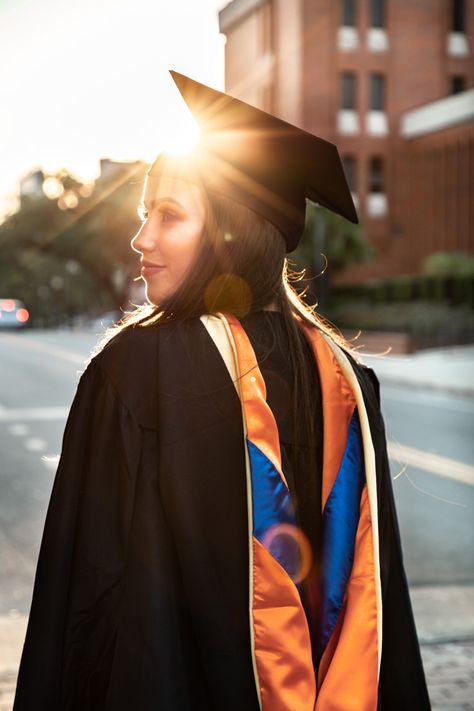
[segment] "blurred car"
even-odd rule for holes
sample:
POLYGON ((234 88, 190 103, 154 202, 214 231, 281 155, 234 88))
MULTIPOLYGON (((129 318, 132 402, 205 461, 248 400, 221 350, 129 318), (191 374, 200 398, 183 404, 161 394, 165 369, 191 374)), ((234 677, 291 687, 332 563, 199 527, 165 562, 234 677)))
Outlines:
POLYGON ((24 304, 21 300, 9 298, 0 298, 0 329, 13 329, 24 328, 28 324, 30 317, 29 313, 24 304))

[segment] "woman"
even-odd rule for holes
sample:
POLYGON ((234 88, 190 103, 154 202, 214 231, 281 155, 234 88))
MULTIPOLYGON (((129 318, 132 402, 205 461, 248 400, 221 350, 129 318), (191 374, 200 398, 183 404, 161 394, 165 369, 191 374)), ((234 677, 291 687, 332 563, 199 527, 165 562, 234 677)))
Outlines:
POLYGON ((131 243, 141 260, 149 304, 124 321, 91 360, 81 378, 64 433, 62 452, 46 519, 14 707, 15 711, 117 710, 126 709, 281 711, 414 710, 430 709, 403 565, 376 378, 296 295, 288 282, 285 254, 295 248, 304 224, 305 197, 310 197, 351 219, 357 220, 335 147, 245 104, 173 72, 175 82, 204 129, 198 149, 180 159, 161 154, 148 172, 143 195, 142 227, 131 243))

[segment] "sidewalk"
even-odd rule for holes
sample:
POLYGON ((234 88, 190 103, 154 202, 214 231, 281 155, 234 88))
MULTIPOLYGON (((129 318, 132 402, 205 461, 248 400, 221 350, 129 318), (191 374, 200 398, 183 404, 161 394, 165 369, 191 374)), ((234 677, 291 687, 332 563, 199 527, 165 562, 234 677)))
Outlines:
MULTIPOLYGON (((422 350, 408 355, 365 355, 363 349, 360 354, 362 361, 374 370, 382 383, 436 390, 462 396, 474 397, 474 345, 422 350)), ((361 336, 360 343, 365 342, 361 336)))
MULTIPOLYGON (((474 584, 463 586, 425 586, 411 588, 411 596, 423 660, 433 711, 459 711, 467 709, 474 710, 474 584)), ((0 616, 0 711, 11 711, 13 701, 17 670, 26 628, 27 615, 12 616, 0 616)))
POLYGON ((474 640, 454 643, 444 643, 420 646, 428 688, 433 711, 457 711, 474 709, 474 640))
POLYGON ((474 709, 474 585, 456 586, 452 585, 412 587, 410 591, 425 672, 433 711, 459 711, 463 709, 474 709))

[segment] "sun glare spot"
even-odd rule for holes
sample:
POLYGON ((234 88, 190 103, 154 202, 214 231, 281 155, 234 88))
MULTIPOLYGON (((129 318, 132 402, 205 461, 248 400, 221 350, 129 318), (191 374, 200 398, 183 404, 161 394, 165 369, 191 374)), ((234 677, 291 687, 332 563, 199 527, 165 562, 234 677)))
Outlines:
POLYGON ((73 191, 69 191, 59 198, 58 203, 58 207, 62 210, 73 209, 78 206, 79 201, 77 195, 73 191))
POLYGON ((64 192, 64 188, 61 182, 57 178, 50 176, 45 179, 42 185, 43 191, 48 198, 53 200, 59 198, 64 192))
POLYGON ((200 128, 196 121, 190 115, 181 118, 170 131, 163 136, 162 148, 164 152, 174 155, 183 155, 192 151, 197 144, 200 133, 200 128))

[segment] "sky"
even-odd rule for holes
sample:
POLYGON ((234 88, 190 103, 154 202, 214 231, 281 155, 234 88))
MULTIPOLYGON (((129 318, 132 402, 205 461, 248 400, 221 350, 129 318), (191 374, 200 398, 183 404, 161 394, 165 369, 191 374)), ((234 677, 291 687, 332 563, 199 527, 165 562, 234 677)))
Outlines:
POLYGON ((172 135, 177 127, 187 120, 184 104, 168 72, 171 68, 220 90, 224 89, 224 37, 219 34, 217 12, 227 4, 225 0, 0 0, 0 216, 14 207, 20 178, 37 167, 50 174, 64 167, 84 181, 97 177, 100 158, 152 161, 159 151, 164 137, 172 135))

